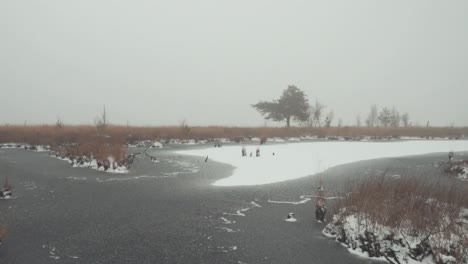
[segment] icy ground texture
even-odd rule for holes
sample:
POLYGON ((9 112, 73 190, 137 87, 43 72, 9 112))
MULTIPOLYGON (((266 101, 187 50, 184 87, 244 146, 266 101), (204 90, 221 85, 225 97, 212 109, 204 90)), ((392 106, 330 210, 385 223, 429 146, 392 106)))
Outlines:
POLYGON ((447 141, 443 140, 438 141, 430 140, 419 140, 417 141, 382 142, 316 142, 281 144, 259 146, 255 145, 245 145, 247 152, 246 158, 241 156, 242 146, 227 146, 220 148, 213 148, 178 151, 178 154, 192 155, 204 157, 208 156, 212 160, 233 165, 235 169, 230 177, 219 180, 213 185, 220 186, 261 185, 299 178, 321 172, 331 167, 363 160, 391 157, 397 157, 440 152, 463 151, 468 151, 468 140, 447 141), (255 157, 256 147, 260 147, 261 157, 255 157))
POLYGON ((326 226, 323 232, 325 235, 334 238, 343 245, 352 253, 364 257, 385 260, 391 263, 408 263, 413 264, 420 263, 443 264, 468 263, 468 249, 463 245, 468 237, 468 209, 463 209, 460 213, 460 219, 447 219, 446 227, 440 227, 441 231, 432 230, 423 235, 414 235, 414 231, 410 228, 406 228, 402 227, 398 229, 384 226, 369 220, 369 218, 361 214, 347 214, 344 208, 340 213, 334 216, 332 222, 326 226), (447 228, 451 223, 456 223, 455 228, 447 228))

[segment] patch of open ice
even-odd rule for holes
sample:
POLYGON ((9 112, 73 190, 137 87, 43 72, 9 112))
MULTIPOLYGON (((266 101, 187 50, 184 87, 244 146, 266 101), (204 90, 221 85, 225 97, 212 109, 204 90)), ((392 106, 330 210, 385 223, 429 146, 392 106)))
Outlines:
POLYGON ((75 181, 86 181, 87 179, 87 177, 82 177, 71 176, 67 177, 67 179, 75 181))
POLYGON ((102 183, 102 182, 119 181, 137 180, 140 179, 157 178, 168 178, 168 176, 157 176, 145 175, 141 175, 139 176, 128 177, 110 178, 103 179, 99 178, 96 178, 96 181, 102 183))
POLYGON ((468 151, 468 140, 451 141, 447 140, 419 140, 415 141, 379 142, 310 142, 256 146, 258 145, 245 146, 248 152, 259 147, 261 151, 261 157, 241 157, 241 146, 228 146, 221 148, 210 148, 178 151, 177 154, 191 155, 203 157, 209 156, 211 160, 229 164, 236 167, 231 176, 214 182, 215 186, 236 186, 269 184, 303 177, 321 172, 328 168, 344 164, 365 160, 427 154, 439 152, 462 151, 468 151))
POLYGON ((159 142, 155 141, 157 142, 155 142, 150 146, 153 148, 163 148, 163 144, 159 142))

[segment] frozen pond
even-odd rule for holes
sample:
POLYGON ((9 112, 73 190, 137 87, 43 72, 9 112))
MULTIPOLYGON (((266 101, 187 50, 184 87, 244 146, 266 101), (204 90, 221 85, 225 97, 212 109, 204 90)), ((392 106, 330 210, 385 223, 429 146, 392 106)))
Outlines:
MULTIPOLYGON (((210 153, 209 161, 205 163, 205 157, 180 156, 169 149, 155 152, 159 162, 155 164, 149 160, 139 160, 128 174, 110 174, 83 168, 73 168, 66 162, 49 157, 46 153, 37 153, 21 150, 0 150, 0 177, 7 173, 13 187, 15 199, 0 201, 0 225, 8 228, 8 237, 0 249, 0 263, 113 263, 312 263, 326 264, 339 263, 374 263, 354 256, 333 240, 325 238, 321 232, 324 226, 314 220, 314 176, 267 185, 220 187, 211 184, 230 178, 234 167, 214 162, 215 154, 240 156, 241 146, 226 146, 220 149, 213 149, 211 145, 194 147, 190 150, 177 149, 184 152, 210 153), (293 223, 285 222, 285 216, 294 211, 297 221, 293 223)), ((447 158, 444 153, 439 155, 361 162, 332 168, 323 174, 327 190, 353 175, 373 175, 389 168, 389 175, 412 173, 428 175, 437 171, 433 164, 447 158)), ((245 162, 271 164, 275 159, 282 160, 288 147, 293 154, 301 144, 262 146, 262 158, 247 158, 245 162), (269 156, 267 151, 277 151, 274 158, 269 156)), ((311 167, 317 165, 317 156, 306 160, 311 167)), ((273 170, 265 170, 262 175, 275 174, 273 170)))
POLYGON ((230 177, 219 180, 213 185, 224 186, 259 185, 279 182, 298 178, 322 172, 327 169, 336 166, 359 161, 383 158, 390 158, 443 152, 447 154, 451 151, 468 151, 468 140, 418 140, 416 141, 376 142, 315 142, 265 145, 260 147, 256 145, 248 145, 244 146, 247 152, 246 158, 241 156, 241 146, 228 146, 220 148, 215 148, 181 151, 177 153, 205 157, 220 162, 233 165, 235 169, 230 177), (260 149, 261 157, 256 157, 256 149, 260 149))

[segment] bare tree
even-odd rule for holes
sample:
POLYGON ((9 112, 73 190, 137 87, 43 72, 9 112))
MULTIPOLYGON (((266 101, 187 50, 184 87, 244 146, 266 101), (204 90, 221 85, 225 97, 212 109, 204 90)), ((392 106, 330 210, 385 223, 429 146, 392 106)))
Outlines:
POLYGON ((387 127, 391 124, 391 111, 386 107, 384 107, 380 112, 378 118, 379 121, 382 126, 387 127))
POLYGON ((357 127, 361 127, 361 118, 359 114, 356 116, 356 125, 357 127))
POLYGON ((101 129, 105 129, 108 124, 108 119, 105 106, 104 104, 103 111, 100 117, 99 116, 94 119, 94 123, 96 127, 96 128, 101 129))
POLYGON ((376 105, 375 104, 371 106, 370 111, 366 120, 366 125, 369 127, 373 127, 377 125, 378 119, 378 109, 376 105))
POLYGON ((313 126, 320 127, 322 126, 322 121, 324 109, 327 107, 323 104, 322 104, 317 100, 316 100, 314 105, 312 105, 309 109, 309 121, 308 119, 309 126, 313 126))
POLYGON ((401 119, 399 112, 396 109, 394 105, 392 108, 391 114, 391 118, 390 125, 394 127, 399 127, 401 119))
POLYGON ((59 128, 63 128, 64 127, 64 123, 62 121, 60 117, 58 117, 56 123, 56 127, 59 128))
POLYGON ((188 124, 188 123, 186 119, 184 119, 180 121, 180 127, 183 135, 186 136, 190 133, 191 129, 188 124))
POLYGON ((408 113, 404 113, 401 117, 401 121, 402 121, 404 127, 408 127, 410 125, 409 120, 409 115, 408 113))
POLYGON ((334 119, 334 113, 335 112, 331 111, 326 115, 324 123, 325 127, 329 128, 330 126, 331 128, 331 125, 334 119))

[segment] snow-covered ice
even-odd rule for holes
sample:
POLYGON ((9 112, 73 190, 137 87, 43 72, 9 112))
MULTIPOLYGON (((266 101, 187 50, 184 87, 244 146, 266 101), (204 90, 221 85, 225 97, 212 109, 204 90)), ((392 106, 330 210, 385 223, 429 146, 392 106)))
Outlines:
POLYGON ((306 142, 257 146, 259 145, 245 145, 248 154, 260 147, 261 157, 242 157, 241 152, 242 146, 226 146, 222 148, 212 148, 177 151, 178 154, 189 155, 204 157, 209 156, 211 160, 233 165, 235 169, 230 177, 216 181, 214 185, 223 186, 261 185, 289 180, 319 173, 331 167, 364 160, 407 156, 441 152, 460 151, 468 151, 468 140, 419 140, 413 141, 371 142, 306 142))

